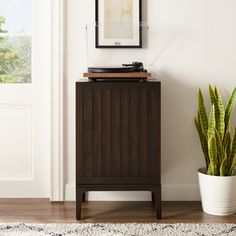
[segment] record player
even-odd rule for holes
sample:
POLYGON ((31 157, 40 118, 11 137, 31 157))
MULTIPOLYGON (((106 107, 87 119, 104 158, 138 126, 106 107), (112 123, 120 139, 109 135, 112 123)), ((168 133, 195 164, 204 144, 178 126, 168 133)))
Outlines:
POLYGON ((142 62, 134 62, 131 64, 124 64, 120 67, 88 67, 88 73, 84 73, 84 77, 86 77, 90 79, 88 80, 92 82, 103 81, 130 81, 135 82, 133 81, 138 81, 142 82, 147 80, 148 77, 151 77, 151 74, 147 72, 147 71, 144 67, 142 62))
POLYGON ((88 72, 91 73, 124 73, 141 72, 147 72, 144 68, 142 62, 134 62, 131 64, 122 64, 122 66, 120 67, 88 67, 88 72))

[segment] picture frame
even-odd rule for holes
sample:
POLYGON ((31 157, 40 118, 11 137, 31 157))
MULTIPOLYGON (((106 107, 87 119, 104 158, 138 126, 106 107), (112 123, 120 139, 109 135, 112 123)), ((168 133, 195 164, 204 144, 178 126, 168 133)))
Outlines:
POLYGON ((142 0, 96 0, 96 8, 95 16, 96 20, 95 33, 95 47, 98 48, 142 48, 142 24, 141 26, 142 18, 142 0))

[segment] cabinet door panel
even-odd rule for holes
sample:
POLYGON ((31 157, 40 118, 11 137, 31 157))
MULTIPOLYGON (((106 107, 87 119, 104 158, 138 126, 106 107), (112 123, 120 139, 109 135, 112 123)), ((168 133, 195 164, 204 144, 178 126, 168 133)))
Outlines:
POLYGON ((150 83, 109 83, 99 82, 97 83, 77 83, 77 105, 76 109, 77 135, 77 184, 160 184, 160 83, 156 82, 150 83))

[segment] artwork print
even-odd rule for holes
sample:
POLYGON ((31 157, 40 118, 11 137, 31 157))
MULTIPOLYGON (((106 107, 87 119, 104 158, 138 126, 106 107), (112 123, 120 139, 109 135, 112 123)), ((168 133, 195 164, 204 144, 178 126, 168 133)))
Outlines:
POLYGON ((96 47, 125 47, 130 48, 135 47, 137 48, 142 46, 141 31, 141 0, 96 0, 96 47))

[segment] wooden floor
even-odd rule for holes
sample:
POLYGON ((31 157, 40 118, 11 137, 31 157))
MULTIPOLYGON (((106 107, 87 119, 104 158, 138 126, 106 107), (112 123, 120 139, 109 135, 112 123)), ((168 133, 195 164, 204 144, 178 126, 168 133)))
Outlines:
POLYGON ((225 217, 217 217, 208 215, 203 213, 199 202, 163 202, 163 220, 156 220, 152 202, 89 202, 83 203, 83 221, 76 221, 75 216, 75 202, 57 203, 51 204, 48 199, 0 199, 0 222, 20 222, 43 223, 74 223, 78 222, 85 223, 92 223, 96 222, 107 223, 129 223, 136 222, 149 223, 153 222, 160 223, 236 223, 236 215, 225 217))

